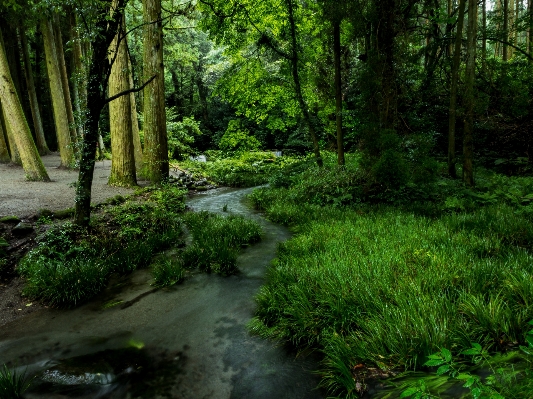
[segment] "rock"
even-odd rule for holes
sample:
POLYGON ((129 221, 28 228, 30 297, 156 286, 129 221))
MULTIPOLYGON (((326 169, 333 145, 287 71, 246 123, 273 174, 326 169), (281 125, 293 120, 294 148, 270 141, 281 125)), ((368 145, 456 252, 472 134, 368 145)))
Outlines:
POLYGON ((1 218, 0 219, 0 223, 11 223, 15 224, 20 222, 21 221, 18 217, 14 216, 6 216, 1 218))
POLYGON ((200 187, 205 186, 207 186, 208 183, 206 179, 203 179, 199 180, 196 184, 196 186, 200 187))
POLYGON ((34 229, 32 225, 28 223, 20 222, 12 229, 12 234, 18 236, 22 236, 27 235, 33 232, 35 230, 34 229))

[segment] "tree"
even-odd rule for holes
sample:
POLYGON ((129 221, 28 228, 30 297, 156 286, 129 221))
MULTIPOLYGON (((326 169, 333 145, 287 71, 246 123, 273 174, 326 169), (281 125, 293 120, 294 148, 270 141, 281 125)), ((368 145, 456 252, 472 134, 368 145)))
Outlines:
POLYGON ((144 35, 143 70, 144 80, 148 79, 153 76, 155 77, 151 84, 147 85, 143 92, 144 106, 144 121, 143 125, 144 139, 144 157, 145 167, 144 174, 146 178, 154 183, 160 183, 168 179, 169 172, 167 135, 166 128, 163 48, 161 9, 161 0, 143 0, 144 35))
MULTIPOLYGON (((112 159, 112 166, 109 184, 116 186, 133 186, 137 185, 133 138, 133 126, 131 96, 127 95, 119 98, 109 103, 112 159)), ((109 83, 109 95, 113 96, 117 94, 131 89, 130 82, 129 59, 126 37, 125 22, 122 18, 121 27, 110 47, 109 56, 113 61, 109 83)))
POLYGON ((453 55, 452 73, 450 85, 450 98, 449 115, 448 138, 448 173, 452 178, 456 178, 456 169, 455 140, 456 124, 457 102, 457 93, 461 55, 461 49, 463 29, 464 19, 466 0, 460 0, 457 27, 455 41, 455 47, 453 55))
POLYGON ((61 159, 61 166, 69 168, 73 166, 75 162, 68 117, 63 86, 62 76, 58 60, 59 60, 52 24, 49 18, 43 18, 41 21, 41 29, 43 37, 48 76, 53 106, 54 119, 58 143, 61 159))
POLYGON ((9 153, 6 140, 4 133, 4 131, 1 122, 0 125, 0 163, 9 163, 11 159, 9 153))
POLYGON ((474 186, 473 165, 473 136, 474 114, 474 91, 475 69, 476 47, 477 21, 477 0, 469 0, 467 40, 467 57, 465 73, 465 107, 466 111, 463 144, 463 179, 468 186, 474 186))
POLYGON ((28 180, 43 181, 50 181, 48 175, 40 158, 28 125, 10 73, 7 57, 5 53, 3 40, 0 38, 0 95, 6 119, 14 131, 12 138, 15 142, 21 158, 22 164, 28 180))

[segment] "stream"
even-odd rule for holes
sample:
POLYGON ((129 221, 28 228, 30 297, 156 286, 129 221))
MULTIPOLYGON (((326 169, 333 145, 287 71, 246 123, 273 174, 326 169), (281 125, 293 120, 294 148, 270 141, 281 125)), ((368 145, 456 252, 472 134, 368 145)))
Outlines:
POLYGON ((240 214, 258 221, 264 229, 262 241, 243 250, 238 260, 239 274, 229 277, 199 273, 187 278, 184 283, 168 289, 154 290, 150 284, 151 278, 149 270, 139 270, 129 276, 113 280, 107 290, 90 303, 73 310, 42 309, 0 328, 0 364, 17 365, 17 370, 35 378, 25 398, 101 398, 258 399, 304 399, 325 398, 325 393, 316 389, 319 379, 312 371, 318 368, 315 358, 295 355, 273 343, 248 334, 246 325, 254 314, 255 304, 253 298, 262 284, 267 267, 275 256, 277 244, 289 238, 290 234, 286 228, 270 223, 247 206, 245 198, 251 189, 234 189, 223 188, 199 194, 188 200, 188 205, 195 211, 221 212, 226 204, 228 213, 240 214))

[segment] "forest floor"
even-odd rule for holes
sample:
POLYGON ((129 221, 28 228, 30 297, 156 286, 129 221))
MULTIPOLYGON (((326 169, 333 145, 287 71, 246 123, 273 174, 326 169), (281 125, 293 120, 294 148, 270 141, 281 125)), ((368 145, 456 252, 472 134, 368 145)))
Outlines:
MULTIPOLYGON (((21 166, 0 164, 0 218, 7 216, 15 216, 23 222, 31 225, 33 229, 24 234, 18 235, 12 233, 15 223, 0 223, 0 236, 4 236, 10 245, 7 250, 10 256, 7 265, 0 267, 0 326, 39 309, 42 305, 21 296, 22 280, 14 274, 15 263, 30 249, 35 245, 35 238, 40 228, 36 223, 38 219, 36 215, 42 209, 53 211, 63 210, 74 206, 75 193, 73 184, 77 181, 78 171, 59 168, 60 160, 59 154, 55 153, 41 158, 52 181, 48 183, 42 182, 30 182, 25 179, 25 174, 21 166)), ((96 162, 92 191, 92 203, 99 203, 117 195, 125 195, 133 193, 132 189, 107 186, 107 181, 110 174, 111 160, 96 162)))

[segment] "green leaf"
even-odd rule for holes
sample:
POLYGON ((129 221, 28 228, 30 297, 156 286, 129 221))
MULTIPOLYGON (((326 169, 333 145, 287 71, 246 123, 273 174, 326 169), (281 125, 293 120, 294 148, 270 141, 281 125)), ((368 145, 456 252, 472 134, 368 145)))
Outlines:
POLYGON ((451 353, 448 349, 442 347, 441 352, 443 356, 446 361, 447 362, 451 362, 452 358, 452 354, 451 353))
POLYGON ((439 366, 445 363, 445 361, 443 360, 435 359, 431 359, 424 363, 425 366, 439 366))
POLYGON ((476 343, 472 343, 472 347, 480 351, 481 353, 482 349, 482 346, 480 344, 476 343))
POLYGON ((475 388, 471 390, 472 394, 472 395, 474 399, 478 399, 480 397, 481 393, 482 392, 480 388, 475 388))
POLYGON ((442 359, 442 357, 440 353, 436 354, 433 354, 428 356, 429 359, 442 359))
POLYGON ((472 377, 468 379, 467 380, 463 386, 463 387, 468 388, 472 386, 476 381, 476 378, 474 377, 472 377))
POLYGON ((461 354, 468 355, 479 355, 480 353, 477 349, 473 348, 465 350, 464 350, 460 352, 461 354))
POLYGON ((450 370, 451 366, 447 364, 446 364, 439 367, 436 373, 438 375, 442 375, 446 373, 450 370))
POLYGON ((470 374, 461 373, 463 374, 459 374, 456 378, 460 380, 466 380, 472 377, 471 376, 470 374))
POLYGON ((401 393, 400 398, 405 398, 409 397, 418 392, 418 389, 415 387, 411 387, 401 393))

